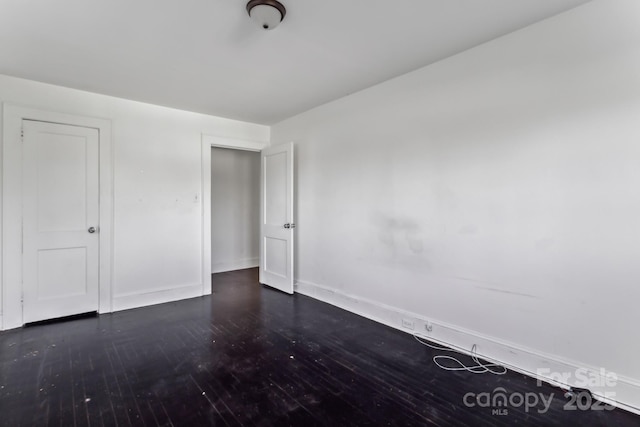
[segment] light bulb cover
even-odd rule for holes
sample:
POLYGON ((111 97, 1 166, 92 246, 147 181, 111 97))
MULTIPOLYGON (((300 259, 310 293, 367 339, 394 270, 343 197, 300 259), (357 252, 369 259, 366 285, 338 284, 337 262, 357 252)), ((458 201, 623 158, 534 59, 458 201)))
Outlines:
POLYGON ((261 26, 264 30, 270 30, 276 28, 284 18, 286 14, 286 9, 281 3, 276 0, 252 0, 247 3, 246 9, 251 19, 261 26))

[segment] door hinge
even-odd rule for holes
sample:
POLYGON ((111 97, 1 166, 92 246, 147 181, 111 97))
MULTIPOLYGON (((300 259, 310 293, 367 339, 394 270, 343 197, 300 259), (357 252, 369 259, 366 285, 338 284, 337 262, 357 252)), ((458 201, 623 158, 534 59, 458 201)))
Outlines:
POLYGON ((24 128, 21 128, 21 132, 20 137, 22 143, 24 140, 24 128))

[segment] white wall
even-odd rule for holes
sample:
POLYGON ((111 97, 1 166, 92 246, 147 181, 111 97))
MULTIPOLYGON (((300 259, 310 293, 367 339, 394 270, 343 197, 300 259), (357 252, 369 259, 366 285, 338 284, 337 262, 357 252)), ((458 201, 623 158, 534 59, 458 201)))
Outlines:
POLYGON ((50 111, 109 119, 112 123, 112 140, 114 147, 114 249, 112 282, 114 310, 172 300, 201 294, 203 281, 202 168, 201 133, 264 142, 269 140, 269 127, 156 106, 0 75, 0 102, 20 105, 50 111))
POLYGON ((256 152, 213 147, 211 154, 211 232, 212 236, 211 257, 211 268, 213 273, 259 266, 260 167, 260 154, 256 152))
POLYGON ((621 378, 616 399, 640 409, 640 366, 637 362, 640 288, 640 93, 640 2, 633 0, 598 0, 432 65, 284 121, 272 127, 272 143, 297 142, 297 280, 301 291, 400 327, 399 316, 406 316, 436 324, 431 335, 469 347, 482 341, 479 351, 534 373, 541 363, 615 371, 621 378))

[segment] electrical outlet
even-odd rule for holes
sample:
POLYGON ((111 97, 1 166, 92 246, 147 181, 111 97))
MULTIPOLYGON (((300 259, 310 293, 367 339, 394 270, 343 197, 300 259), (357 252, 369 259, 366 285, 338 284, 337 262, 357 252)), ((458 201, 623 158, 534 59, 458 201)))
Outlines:
POLYGON ((415 327, 414 321, 411 319, 402 318, 402 326, 405 328, 413 330, 415 327))

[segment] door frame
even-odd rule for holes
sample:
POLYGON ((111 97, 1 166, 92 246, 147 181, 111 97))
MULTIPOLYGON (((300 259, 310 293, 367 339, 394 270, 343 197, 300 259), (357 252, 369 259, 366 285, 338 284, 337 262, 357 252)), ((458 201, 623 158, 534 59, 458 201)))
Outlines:
POLYGON ((202 265, 203 287, 203 295, 211 294, 211 242, 212 238, 211 223, 211 150, 214 147, 256 152, 260 153, 262 149, 267 148, 270 144, 267 142, 260 142, 248 140, 202 134, 202 211, 202 265))
POLYGON ((111 120, 80 116, 36 109, 4 103, 3 108, 2 159, 2 195, 1 199, 2 225, 2 241, 0 257, 2 261, 2 269, 0 286, 2 291, 1 303, 0 330, 15 328, 23 325, 22 244, 22 120, 30 120, 63 124, 97 129, 99 134, 99 212, 100 218, 99 271, 99 313, 107 313, 112 311, 113 207, 113 145, 111 139, 111 120))

